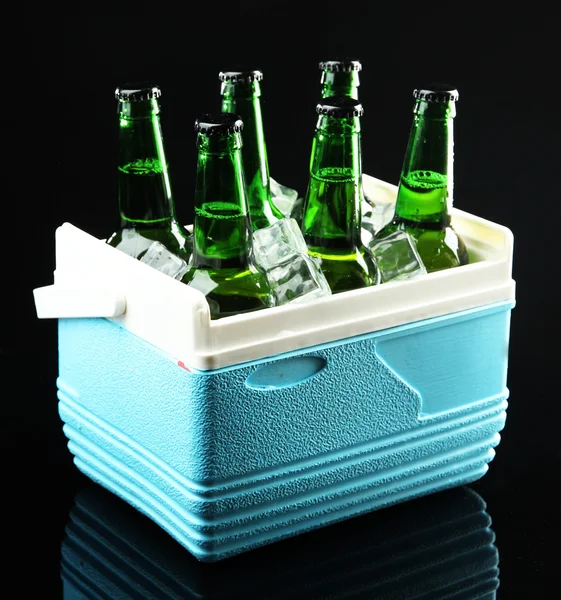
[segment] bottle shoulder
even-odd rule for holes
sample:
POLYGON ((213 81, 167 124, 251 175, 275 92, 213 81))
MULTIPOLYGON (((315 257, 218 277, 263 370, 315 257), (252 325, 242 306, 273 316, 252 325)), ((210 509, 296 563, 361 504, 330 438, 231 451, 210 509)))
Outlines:
POLYGON ((262 272, 256 269, 248 267, 229 268, 229 267, 211 269, 207 268, 200 268, 192 265, 181 281, 200 291, 205 295, 211 311, 211 318, 215 319, 274 306, 274 299, 267 276, 262 272))
POLYGON ((388 238, 398 231, 405 231, 410 235, 414 242, 418 253, 427 271, 431 272, 463 265, 469 264, 469 254, 465 242, 454 228, 451 222, 445 225, 436 227, 430 224, 405 222, 395 217, 391 222, 381 229, 373 238, 371 245, 388 238))
POLYGON ((170 224, 164 228, 146 227, 141 227, 121 228, 112 233, 106 240, 108 244, 118 249, 135 258, 141 257, 154 242, 159 242, 170 252, 178 256, 184 260, 189 260, 192 250, 192 235, 184 228, 180 226, 176 228, 170 224))
POLYGON ((381 280, 378 267, 369 249, 361 243, 353 247, 344 249, 323 248, 308 246, 309 255, 316 260, 323 272, 330 286, 332 293, 336 293, 379 284, 381 280))

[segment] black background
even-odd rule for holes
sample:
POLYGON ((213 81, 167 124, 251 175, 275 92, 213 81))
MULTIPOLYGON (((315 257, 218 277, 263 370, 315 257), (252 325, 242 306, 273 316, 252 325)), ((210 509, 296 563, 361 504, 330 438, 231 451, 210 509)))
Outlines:
MULTIPOLYGON (((11 258, 8 262, 0 345, 3 371, 2 443, 7 481, 3 491, 8 530, 19 549, 10 555, 21 568, 41 569, 40 585, 45 596, 62 597, 59 571, 61 539, 76 491, 89 483, 74 468, 58 416, 56 392, 57 360, 56 321, 36 319, 32 289, 53 283, 55 228, 67 221, 101 238, 111 232, 116 222, 116 105, 113 93, 116 86, 135 79, 152 80, 161 86, 162 124, 177 214, 184 223, 191 222, 195 161, 194 119, 201 113, 220 109, 218 72, 241 62, 264 70, 262 105, 271 176, 304 193, 319 90, 318 61, 341 56, 356 57, 362 61, 360 96, 363 106, 363 172, 396 184, 411 122, 412 89, 428 81, 441 80, 455 84, 460 93, 455 124, 455 206, 511 228, 516 243, 512 274, 517 283, 517 304, 512 313, 508 383, 510 397, 506 428, 487 476, 471 486, 486 500, 500 555, 500 598, 554 598, 546 584, 553 582, 560 530, 561 449, 557 343, 559 336, 559 194, 558 37, 555 14, 535 4, 523 11, 491 12, 491 6, 395 4, 385 8, 376 3, 243 2, 171 8, 164 4, 128 7, 103 15, 91 10, 60 18, 61 35, 36 23, 37 34, 29 37, 30 54, 24 67, 33 74, 35 95, 22 99, 21 111, 25 150, 36 158, 18 185, 26 194, 10 192, 3 202, 16 207, 26 235, 7 209, 4 215, 11 258)), ((30 573, 29 585, 39 580, 30 573)))

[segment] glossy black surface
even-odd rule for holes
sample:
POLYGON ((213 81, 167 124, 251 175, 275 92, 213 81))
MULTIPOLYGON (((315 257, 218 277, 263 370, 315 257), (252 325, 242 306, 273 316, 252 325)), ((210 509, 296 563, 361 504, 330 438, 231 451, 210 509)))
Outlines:
POLYGON ((63 575, 77 586, 99 586, 91 598, 440 598, 435 589, 449 583, 449 598, 492 597, 498 566, 499 599, 552 599, 558 596, 561 528, 561 467, 559 335, 561 296, 558 288, 560 201, 558 174, 560 166, 558 104, 554 90, 520 96, 521 82, 547 80, 559 68, 555 15, 529 8, 492 15, 464 6, 453 19, 435 6, 389 8, 370 2, 366 11, 345 15, 337 3, 322 3, 314 16, 304 16, 298 2, 245 2, 237 4, 240 15, 223 34, 199 26, 209 7, 163 12, 106 16, 84 9, 82 16, 66 17, 62 37, 37 26, 31 37, 24 72, 33 72, 51 92, 38 107, 24 92, 17 114, 21 147, 15 155, 24 172, 19 179, 20 191, 3 194, 4 243, 9 252, 4 263, 0 363, 3 386, 1 414, 3 529, 3 589, 11 582, 19 591, 3 593, 4 597, 63 598, 63 575), (462 489, 384 510, 243 555, 212 570, 204 568, 149 521, 81 476, 73 465, 57 410, 56 322, 36 319, 32 289, 53 283, 55 228, 66 220, 99 237, 108 234, 116 216, 115 123, 115 88, 127 81, 157 80, 167 101, 161 118, 179 219, 191 223, 196 151, 193 123, 197 115, 220 109, 218 73, 230 64, 258 63, 264 74, 262 103, 271 175, 281 183, 304 191, 320 86, 319 61, 342 55, 356 56, 362 62, 360 100, 363 105, 363 172, 395 183, 401 169, 413 105, 412 90, 428 80, 445 80, 460 91, 455 128, 455 206, 510 227, 515 237, 514 274, 517 304, 512 313, 508 382, 510 393, 506 427, 487 475, 469 487, 477 497, 462 489), (259 35, 248 34, 248 24, 263 19, 259 35), (461 595, 459 589, 472 574, 474 587, 461 595), (81 102, 68 102, 63 95, 71 88, 81 102))
POLYGON ((447 593, 459 598, 479 597, 487 598, 499 588, 499 556, 490 517, 481 496, 468 488, 459 488, 336 525, 216 564, 201 564, 184 552, 163 531, 127 505, 99 487, 91 485, 79 491, 70 512, 61 549, 61 572, 65 593, 75 590, 98 593, 101 589, 114 599, 133 590, 139 597, 206 598, 375 598, 446 597, 447 593))

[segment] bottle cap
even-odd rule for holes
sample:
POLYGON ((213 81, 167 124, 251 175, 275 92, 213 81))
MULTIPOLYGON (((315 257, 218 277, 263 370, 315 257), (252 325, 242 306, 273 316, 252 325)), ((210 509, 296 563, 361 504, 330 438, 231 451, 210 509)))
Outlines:
POLYGON ((316 105, 316 112, 323 115, 340 118, 351 117, 358 117, 362 116, 364 111, 362 105, 359 101, 347 96, 333 96, 329 97, 323 98, 321 102, 316 105))
POLYGON ((442 102, 457 101, 459 97, 459 93, 454 87, 444 83, 434 83, 428 87, 415 89, 413 95, 415 99, 423 100, 429 102, 442 102))
POLYGON ((243 82, 260 81, 263 79, 263 75, 262 71, 258 70, 250 70, 238 69, 240 70, 224 71, 220 71, 219 76, 220 81, 225 82, 236 83, 243 82))
POLYGON ((196 119, 194 128, 196 133, 202 133, 208 136, 213 135, 225 135, 233 133, 241 132, 243 128, 243 122, 237 114, 229 113, 212 113, 210 114, 205 114, 196 119))
POLYGON ((350 71, 359 71, 362 69, 362 65, 360 61, 352 59, 343 58, 343 59, 324 61, 319 62, 319 69, 325 71, 341 72, 350 71))
POLYGON ((161 91, 159 87, 153 84, 135 83, 131 83, 116 88, 115 93, 115 97, 120 100, 131 102, 147 100, 153 98, 159 98, 161 95, 161 91))

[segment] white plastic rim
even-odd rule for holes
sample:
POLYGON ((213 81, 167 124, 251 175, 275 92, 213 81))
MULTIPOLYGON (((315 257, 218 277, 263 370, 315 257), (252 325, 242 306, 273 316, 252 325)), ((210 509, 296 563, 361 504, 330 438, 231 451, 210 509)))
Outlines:
MULTIPOLYGON (((512 279, 513 236, 508 228, 454 208, 452 215, 454 226, 466 243, 471 259, 470 264, 412 279, 337 294, 305 303, 290 304, 211 321, 208 304, 202 293, 128 256, 69 223, 65 223, 56 230, 56 266, 53 285, 33 290, 38 318, 107 318, 170 355, 171 359, 197 370, 213 370, 306 348, 458 311, 515 299, 515 283, 512 279)), ((369 195, 384 202, 395 200, 397 187, 367 175, 363 184, 369 187, 369 195)))

